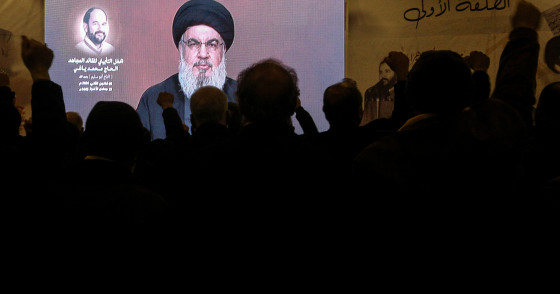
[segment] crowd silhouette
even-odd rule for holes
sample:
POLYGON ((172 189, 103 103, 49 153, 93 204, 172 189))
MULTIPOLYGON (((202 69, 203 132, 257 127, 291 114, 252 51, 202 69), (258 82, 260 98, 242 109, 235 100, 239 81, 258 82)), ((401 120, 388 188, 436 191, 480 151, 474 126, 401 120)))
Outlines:
POLYGON ((22 58, 32 77, 32 126, 27 136, 20 136, 21 116, 16 108, 7 76, 0 76, 0 117, 2 174, 11 191, 2 193, 9 204, 9 215, 20 224, 40 231, 55 227, 65 232, 172 232, 177 235, 179 230, 239 238, 256 234, 265 239, 285 236, 318 244, 358 238, 372 221, 398 223, 404 219, 394 220, 410 213, 417 219, 441 209, 454 213, 461 207, 522 203, 539 198, 541 204, 560 194, 560 82, 548 84, 540 94, 536 108, 536 76, 540 47, 536 31, 540 24, 540 12, 530 3, 521 1, 513 17, 509 40, 502 53, 496 77, 489 77, 487 71, 490 61, 484 53, 475 51, 465 58, 450 49, 425 51, 409 70, 409 59, 401 52, 390 52, 386 61, 396 75, 394 111, 390 118, 380 118, 360 127, 363 98, 355 83, 348 77, 326 88, 323 97, 323 112, 329 124, 328 131, 319 132, 311 117, 301 106, 297 72, 281 61, 274 59, 259 60, 242 71, 237 78, 237 102, 228 102, 223 90, 209 86, 198 89, 190 99, 192 125, 189 133, 173 106, 173 95, 163 92, 158 98, 165 124, 166 138, 153 140, 143 127, 137 112, 124 102, 98 101, 84 122, 74 113, 66 113, 61 87, 49 77, 48 71, 54 58, 52 51, 42 43, 22 37, 22 58), (297 135, 292 121, 294 117, 304 131, 297 135), (432 209, 419 212, 417 204, 432 209))

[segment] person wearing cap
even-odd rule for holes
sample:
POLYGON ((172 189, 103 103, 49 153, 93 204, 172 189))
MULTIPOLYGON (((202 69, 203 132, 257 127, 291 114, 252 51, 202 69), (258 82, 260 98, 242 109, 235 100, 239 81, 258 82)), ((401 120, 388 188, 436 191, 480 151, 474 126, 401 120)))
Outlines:
POLYGON ((136 109, 145 128, 149 130, 152 140, 166 138, 166 133, 163 116, 163 109, 158 105, 157 100, 159 93, 164 92, 170 93, 174 96, 173 105, 186 126, 191 128, 190 115, 190 96, 199 88, 205 86, 213 86, 223 90, 226 94, 229 102, 235 102, 235 94, 237 87, 237 81, 227 76, 225 54, 232 44, 234 39, 234 21, 229 11, 219 2, 211 0, 190 0, 183 4, 177 11, 173 21, 172 30, 174 42, 180 55, 179 64, 179 72, 171 76, 162 82, 148 88, 143 94, 136 109))

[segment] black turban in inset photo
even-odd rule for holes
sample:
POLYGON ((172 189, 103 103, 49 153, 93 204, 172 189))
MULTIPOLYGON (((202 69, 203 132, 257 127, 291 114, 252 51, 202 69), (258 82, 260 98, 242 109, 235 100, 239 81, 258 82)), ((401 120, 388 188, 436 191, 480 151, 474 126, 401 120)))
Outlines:
POLYGON ((224 41, 226 46, 226 51, 229 49, 233 42, 234 38, 234 21, 229 11, 219 2, 212 0, 190 0, 183 4, 178 10, 173 21, 173 37, 175 45, 178 49, 178 44, 182 36, 188 27, 198 25, 206 25, 212 27, 220 34, 224 41))

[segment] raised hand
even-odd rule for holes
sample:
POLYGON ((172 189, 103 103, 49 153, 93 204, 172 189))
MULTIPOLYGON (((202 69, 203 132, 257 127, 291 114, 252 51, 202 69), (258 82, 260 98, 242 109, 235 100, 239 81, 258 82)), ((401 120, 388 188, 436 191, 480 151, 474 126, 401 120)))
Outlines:
POLYGON ((398 81, 406 80, 408 75, 409 69, 409 60, 408 56, 401 52, 391 51, 385 59, 388 66, 395 72, 398 81))
POLYGON ((165 110, 165 109, 173 107, 174 96, 170 93, 166 92, 160 92, 157 99, 157 103, 165 110))
POLYGON ((53 51, 44 44, 32 39, 28 39, 26 36, 22 36, 21 50, 21 54, 22 58, 24 64, 30 72, 34 81, 38 79, 50 79, 48 71, 53 62, 54 56, 53 51))
POLYGON ((524 0, 521 0, 518 5, 514 14, 512 18, 512 24, 513 28, 526 27, 535 30, 539 27, 541 20, 541 14, 540 10, 531 3, 524 0))
POLYGON ((482 71, 487 72, 488 69, 490 64, 490 59, 487 55, 482 52, 478 51, 472 51, 468 57, 467 55, 464 59, 471 69, 475 71, 482 71))

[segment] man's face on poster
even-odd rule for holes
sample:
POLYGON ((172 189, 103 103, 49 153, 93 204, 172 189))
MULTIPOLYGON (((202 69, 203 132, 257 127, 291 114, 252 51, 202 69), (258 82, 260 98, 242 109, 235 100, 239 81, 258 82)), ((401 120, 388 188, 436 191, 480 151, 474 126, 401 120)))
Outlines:
POLYGON ((94 44, 99 45, 105 40, 109 30, 109 27, 105 13, 101 9, 96 9, 91 12, 89 22, 84 24, 84 28, 87 36, 94 44))
POLYGON ((184 59, 189 67, 191 67, 195 76, 201 76, 210 77, 222 61, 225 49, 223 40, 217 31, 210 27, 205 25, 199 25, 188 28, 183 36, 182 45, 184 49, 182 53, 184 59))
POLYGON ((203 86, 214 86, 221 89, 225 83, 227 74, 225 66, 225 49, 224 42, 219 33, 211 27, 204 25, 197 25, 188 28, 183 35, 179 45, 180 58, 179 71, 179 80, 183 91, 187 97, 191 97, 195 90, 203 86))
POLYGON ((395 79, 396 79, 394 71, 389 67, 387 63, 384 62, 380 64, 379 69, 379 77, 382 82, 384 86, 391 84, 389 83, 394 84, 395 79))

